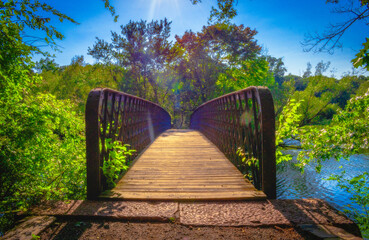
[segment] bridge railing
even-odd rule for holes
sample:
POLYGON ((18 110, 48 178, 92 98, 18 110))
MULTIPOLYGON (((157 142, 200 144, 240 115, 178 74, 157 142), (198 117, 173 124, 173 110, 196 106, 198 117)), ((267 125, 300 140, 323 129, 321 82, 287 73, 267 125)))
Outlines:
POLYGON ((257 189, 261 190, 271 199, 276 198, 276 170, 275 147, 275 117, 273 99, 271 93, 268 88, 260 87, 250 87, 245 89, 219 97, 203 104, 196 109, 191 116, 190 124, 190 128, 195 129, 200 131, 222 151, 242 173, 246 174, 257 189))
POLYGON ((161 133, 171 127, 171 118, 168 112, 158 105, 151 102, 132 95, 105 88, 97 88, 90 92, 87 100, 85 116, 86 124, 87 182, 87 199, 94 199, 98 197, 102 191, 106 189, 106 178, 104 177, 102 169, 104 161, 109 161, 109 154, 110 150, 106 147, 109 142, 118 141, 125 144, 130 144, 132 149, 136 150, 133 157, 136 156, 161 133))

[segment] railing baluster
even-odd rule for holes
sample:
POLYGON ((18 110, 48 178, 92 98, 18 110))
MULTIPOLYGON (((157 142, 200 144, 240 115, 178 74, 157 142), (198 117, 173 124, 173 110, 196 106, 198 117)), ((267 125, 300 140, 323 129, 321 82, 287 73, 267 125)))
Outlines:
POLYGON ((276 198, 276 172, 275 149, 275 117, 273 99, 271 94, 268 88, 260 87, 250 87, 245 89, 222 96, 203 104, 196 109, 191 116, 190 127, 200 131, 210 140, 242 171, 251 173, 255 187, 262 190, 270 200, 276 198), (256 163, 250 167, 240 161, 240 157, 236 155, 237 148, 241 148, 244 154, 250 161, 254 158, 259 162, 259 169, 256 163))

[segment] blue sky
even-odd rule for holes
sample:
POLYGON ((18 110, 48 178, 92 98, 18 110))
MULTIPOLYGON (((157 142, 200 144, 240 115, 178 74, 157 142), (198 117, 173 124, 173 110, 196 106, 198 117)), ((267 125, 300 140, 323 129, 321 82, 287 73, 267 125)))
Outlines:
MULTIPOLYGON (((331 13, 332 4, 325 4, 326 0, 314 0, 306 1, 286 0, 282 1, 272 0, 238 0, 237 8, 238 16, 232 21, 237 24, 242 24, 258 31, 256 38, 259 44, 271 55, 275 57, 283 57, 288 73, 302 75, 308 61, 314 66, 320 61, 330 61, 333 72, 326 72, 327 76, 333 73, 339 78, 344 72, 352 71, 351 60, 361 47, 368 32, 368 26, 362 23, 353 25, 342 38, 343 48, 336 50, 335 54, 304 52, 301 43, 304 39, 304 35, 308 33, 321 32, 331 23, 343 22, 345 16, 331 13)), ((66 65, 70 63, 72 57, 76 55, 84 55, 87 63, 94 63, 93 59, 87 55, 87 48, 93 46, 96 36, 110 41, 110 31, 120 31, 120 25, 125 25, 131 20, 154 20, 166 18, 172 22, 172 40, 177 35, 181 35, 187 30, 200 31, 203 25, 207 25, 207 20, 210 13, 211 6, 216 4, 216 1, 206 0, 197 5, 192 5, 189 0, 129 0, 111 1, 119 16, 118 22, 114 23, 110 14, 103 6, 103 2, 98 0, 63 0, 49 3, 55 8, 73 18, 81 24, 77 25, 66 22, 54 24, 65 35, 65 39, 58 42, 63 53, 55 53, 57 64, 66 65)), ((346 2, 349 0, 343 0, 340 2, 346 2)))

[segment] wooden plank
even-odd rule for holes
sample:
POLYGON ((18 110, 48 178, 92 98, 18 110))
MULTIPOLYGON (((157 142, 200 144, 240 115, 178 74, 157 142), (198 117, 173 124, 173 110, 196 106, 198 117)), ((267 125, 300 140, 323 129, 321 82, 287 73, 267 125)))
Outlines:
POLYGON ((178 188, 198 189, 217 188, 222 188, 226 189, 233 188, 240 188, 253 189, 253 187, 251 186, 245 186, 241 184, 189 184, 146 184, 138 183, 140 184, 125 183, 125 184, 117 186, 116 185, 116 189, 128 189, 126 188, 133 189, 161 189, 178 188))
MULTIPOLYGON (((120 181, 117 186, 120 184, 137 183, 141 184, 145 183, 160 184, 158 183, 169 184, 234 184, 232 183, 245 184, 239 180, 239 178, 229 179, 214 179, 210 182, 209 180, 205 179, 186 179, 186 181, 178 179, 155 179, 155 178, 150 180, 146 179, 125 179, 124 181, 120 181)), ((246 183, 246 184, 250 184, 251 186, 251 183, 246 183)))
POLYGON ((176 192, 149 192, 151 193, 143 192, 136 192, 126 191, 128 192, 120 191, 106 191, 100 196, 103 198, 114 198, 130 200, 149 200, 147 199, 154 200, 257 200, 266 198, 265 194, 259 191, 250 191, 216 192, 176 192))
POLYGON ((153 143, 150 146, 137 160, 134 165, 119 182, 115 188, 102 194, 101 197, 106 198, 112 198, 138 200, 148 199, 159 200, 194 200, 198 199, 205 200, 225 200, 248 199, 253 200, 266 198, 264 193, 255 189, 251 183, 245 180, 243 176, 231 162, 207 139, 199 132, 192 130, 176 130, 172 129, 165 132, 153 143))
POLYGON ((171 191, 175 192, 180 191, 190 191, 188 192, 197 191, 202 191, 200 192, 209 191, 227 191, 231 190, 234 191, 235 189, 244 190, 248 190, 253 191, 254 188, 240 185, 234 185, 230 187, 226 187, 213 185, 193 186, 184 186, 180 185, 174 186, 175 185, 167 186, 153 186, 143 185, 139 186, 135 185, 134 186, 130 185, 123 185, 120 187, 115 188, 120 191, 120 190, 141 191, 171 191))
MULTIPOLYGON (((208 169, 206 173, 200 170, 186 171, 185 172, 186 169, 171 170, 169 169, 164 169, 162 170, 133 170, 128 174, 135 175, 178 175, 187 176, 198 175, 220 177, 222 176, 227 177, 228 175, 224 173, 226 171, 222 170, 212 169, 208 169)), ((236 175, 241 175, 242 177, 242 174, 238 174, 236 175)))
MULTIPOLYGON (((119 182, 116 186, 116 187, 121 185, 130 183, 135 184, 135 183, 140 184, 163 184, 170 185, 177 184, 175 185, 187 184, 206 185, 227 184, 231 184, 248 185, 248 184, 243 182, 238 179, 235 178, 231 179, 225 179, 222 181, 212 181, 208 179, 185 179, 165 178, 158 179, 154 178, 148 178, 144 179, 125 179, 125 181, 121 183, 119 182)), ((252 184, 249 185, 253 186, 252 184)))
MULTIPOLYGON (((144 174, 138 175, 133 173, 129 173, 131 174, 127 176, 127 179, 174 179, 184 180, 191 179, 205 179, 209 181, 220 175, 214 174, 210 175, 200 174, 192 174, 186 173, 186 175, 177 176, 179 175, 177 174, 152 174, 149 176, 144 174)), ((232 176, 222 176, 222 177, 225 181, 228 179, 235 179, 238 177, 232 176)), ((241 176, 237 178, 241 178, 243 176, 241 176)))

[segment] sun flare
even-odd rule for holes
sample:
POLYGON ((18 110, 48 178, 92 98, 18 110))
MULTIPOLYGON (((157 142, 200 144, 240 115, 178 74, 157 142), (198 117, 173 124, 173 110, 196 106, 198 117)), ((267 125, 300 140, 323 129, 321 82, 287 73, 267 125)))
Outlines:
POLYGON ((176 15, 180 13, 179 9, 178 0, 152 0, 150 6, 148 16, 148 20, 150 20, 154 18, 164 7, 166 8, 170 8, 171 10, 172 11, 170 12, 175 11, 176 15))

